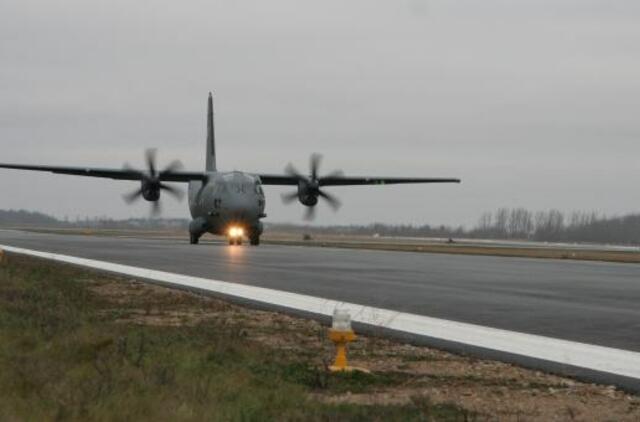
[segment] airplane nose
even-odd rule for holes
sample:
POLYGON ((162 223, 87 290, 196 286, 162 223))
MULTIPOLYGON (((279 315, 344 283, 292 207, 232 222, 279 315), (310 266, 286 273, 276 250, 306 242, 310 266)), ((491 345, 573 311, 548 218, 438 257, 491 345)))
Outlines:
POLYGON ((231 217, 237 219, 252 219, 257 217, 259 213, 257 205, 257 200, 250 195, 234 195, 228 203, 228 211, 231 217))

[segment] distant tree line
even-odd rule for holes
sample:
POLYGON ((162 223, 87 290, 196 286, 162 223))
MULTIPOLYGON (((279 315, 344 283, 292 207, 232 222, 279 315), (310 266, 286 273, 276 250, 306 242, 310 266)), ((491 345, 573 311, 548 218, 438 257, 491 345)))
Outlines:
MULTIPOLYGON (((462 226, 456 227, 441 225, 393 225, 377 223, 367 225, 317 226, 308 226, 292 224, 266 223, 268 230, 303 232, 311 234, 333 234, 398 237, 477 238, 527 240, 563 242, 584 242, 640 245, 640 214, 609 218, 594 212, 574 212, 566 214, 556 209, 535 212, 520 208, 501 208, 495 211, 483 213, 475 226, 469 229, 462 226)), ((172 229, 187 230, 189 219, 170 219, 146 218, 117 220, 104 217, 78 219, 74 221, 60 220, 42 213, 23 210, 0 210, 0 225, 6 227, 29 226, 53 227, 118 229, 172 229)))
POLYGON ((0 210, 0 225, 32 225, 55 226, 61 223, 55 218, 42 213, 23 210, 0 210))
POLYGON ((0 210, 0 226, 9 227, 34 226, 35 227, 82 228, 123 229, 161 229, 166 228, 187 229, 190 220, 184 219, 148 218, 135 218, 118 220, 105 217, 83 218, 78 218, 74 221, 71 221, 67 218, 60 220, 54 217, 38 212, 34 212, 23 210, 0 210))
POLYGON ((468 233, 462 226, 455 228, 443 225, 436 226, 424 225, 392 225, 381 223, 375 223, 367 225, 347 225, 317 226, 281 223, 266 223, 267 230, 275 230, 287 232, 298 232, 303 231, 310 234, 354 235, 363 236, 370 236, 375 235, 389 237, 462 237, 468 233))
POLYGON ((141 230, 166 229, 187 229, 189 224, 190 220, 173 218, 172 219, 162 218, 138 218, 124 219, 118 220, 104 217, 102 218, 86 218, 69 224, 71 227, 75 227, 95 229, 137 229, 141 230))
MULTIPOLYGON (((567 216, 559 210, 554 210, 532 212, 523 208, 501 208, 496 211, 484 213, 476 226, 470 233, 473 237, 495 238, 504 239, 527 239, 543 241, 602 241, 596 239, 596 234, 594 227, 605 222, 612 224, 620 219, 608 219, 601 217, 595 212, 573 212, 567 216)), ((602 236, 601 230, 597 235, 602 236)))
POLYGON ((546 241, 557 242, 584 242, 640 245, 640 214, 634 214, 621 217, 608 218, 595 212, 582 212, 578 211, 567 214, 555 209, 535 212, 520 208, 501 208, 493 212, 483 213, 475 226, 469 229, 462 227, 419 225, 390 225, 378 223, 367 225, 333 226, 318 227, 310 226, 299 226, 287 224, 270 224, 271 228, 280 230, 303 229, 309 233, 365 235, 375 235, 391 237, 475 238, 546 241))
POLYGON ((619 217, 608 218, 600 215, 596 212, 574 212, 565 214, 558 210, 541 211, 534 213, 522 208, 511 209, 502 208, 492 213, 486 213, 481 216, 476 227, 468 233, 472 237, 476 237, 500 239, 525 239, 541 241, 610 243, 625 244, 640 244, 640 214, 635 214, 619 217))

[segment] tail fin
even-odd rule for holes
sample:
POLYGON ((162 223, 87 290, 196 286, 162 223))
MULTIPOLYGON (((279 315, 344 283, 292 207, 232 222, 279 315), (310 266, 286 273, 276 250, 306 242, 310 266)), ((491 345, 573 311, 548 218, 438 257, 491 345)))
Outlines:
POLYGON ((213 114, 213 101, 211 91, 208 98, 207 123, 207 137, 206 160, 206 171, 216 171, 215 141, 214 125, 213 114))

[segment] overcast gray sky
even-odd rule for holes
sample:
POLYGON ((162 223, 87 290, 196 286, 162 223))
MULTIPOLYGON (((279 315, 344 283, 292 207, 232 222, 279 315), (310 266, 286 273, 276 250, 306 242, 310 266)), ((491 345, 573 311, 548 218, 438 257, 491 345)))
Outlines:
MULTIPOLYGON (((161 162, 180 158, 189 169, 200 170, 204 165, 206 94, 211 89, 215 95, 218 168, 256 172, 281 172, 290 160, 303 170, 312 151, 324 154, 324 172, 340 168, 350 175, 462 177, 463 185, 333 188, 345 205, 336 215, 321 205, 316 224, 371 222, 473 224, 481 212, 502 206, 594 210, 614 214, 640 210, 640 115, 640 2, 632 0, 486 0, 314 1, 298 0, 170 1, 4 0, 0 5, 0 162, 119 167, 126 161, 141 165, 144 148, 159 147, 161 162)), ((125 206, 120 195, 135 188, 133 183, 3 170, 0 174, 0 208, 27 208, 64 216, 147 216, 148 205, 125 206)), ((267 221, 301 221, 303 206, 282 206, 279 196, 285 189, 267 187, 267 221)), ((165 199, 165 216, 187 217, 187 204, 165 199)))

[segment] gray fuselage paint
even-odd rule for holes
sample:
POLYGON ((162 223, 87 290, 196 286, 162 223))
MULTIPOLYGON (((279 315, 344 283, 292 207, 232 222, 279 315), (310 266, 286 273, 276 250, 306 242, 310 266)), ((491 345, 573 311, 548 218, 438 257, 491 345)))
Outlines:
POLYGON ((193 221, 190 227, 192 233, 199 236, 207 232, 218 235, 225 235, 230 226, 241 226, 250 233, 261 234, 263 229, 260 219, 264 217, 265 205, 265 197, 259 177, 248 173, 234 171, 232 172, 210 172, 208 178, 205 182, 193 181, 189 183, 189 206, 193 221))

